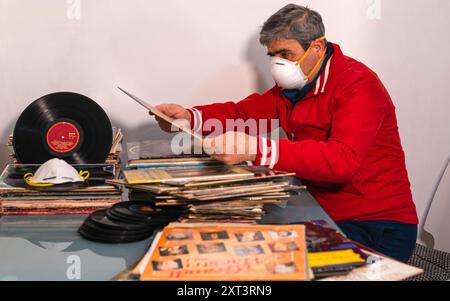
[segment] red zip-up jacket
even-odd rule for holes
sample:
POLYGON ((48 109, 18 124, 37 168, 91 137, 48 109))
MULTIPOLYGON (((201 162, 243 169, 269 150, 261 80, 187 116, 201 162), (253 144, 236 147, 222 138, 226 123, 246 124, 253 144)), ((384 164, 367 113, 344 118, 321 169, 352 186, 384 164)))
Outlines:
POLYGON ((254 94, 238 103, 232 102, 195 107, 190 110, 193 130, 201 130, 205 121, 212 118, 217 119, 225 126, 227 119, 247 119, 266 120, 279 119, 280 124, 290 139, 268 139, 261 136, 258 140, 258 152, 255 164, 268 166, 276 170, 294 172, 333 220, 337 222, 345 221, 388 220, 414 224, 419 223, 412 196, 405 163, 405 156, 401 145, 394 105, 387 91, 376 74, 363 64, 343 54, 338 45, 332 44, 334 52, 317 81, 314 89, 294 106, 289 99, 284 96, 280 87, 276 86, 262 95, 254 94))

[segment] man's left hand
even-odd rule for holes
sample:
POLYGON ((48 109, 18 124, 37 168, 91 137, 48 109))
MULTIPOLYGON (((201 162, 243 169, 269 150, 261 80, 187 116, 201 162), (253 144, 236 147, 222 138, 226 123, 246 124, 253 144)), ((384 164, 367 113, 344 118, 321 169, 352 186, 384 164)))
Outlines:
POLYGON ((203 148, 205 152, 215 159, 229 165, 232 165, 248 161, 255 161, 257 152, 257 137, 250 136, 242 132, 228 132, 213 138, 205 138, 203 141, 203 148))

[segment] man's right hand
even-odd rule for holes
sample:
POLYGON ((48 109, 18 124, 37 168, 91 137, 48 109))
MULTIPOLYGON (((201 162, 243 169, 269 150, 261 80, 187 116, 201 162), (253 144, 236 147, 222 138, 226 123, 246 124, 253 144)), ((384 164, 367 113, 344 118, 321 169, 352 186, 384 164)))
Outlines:
MULTIPOLYGON (((190 125, 191 120, 191 116, 187 109, 179 105, 175 104, 163 104, 156 106, 156 108, 166 115, 174 119, 175 120, 183 120, 181 119, 187 120, 189 125, 190 125)), ((166 132, 171 133, 173 132, 172 125, 157 116, 155 116, 156 121, 157 121, 159 126, 162 130, 166 132)), ((150 115, 154 116, 155 115, 150 112, 150 115)))

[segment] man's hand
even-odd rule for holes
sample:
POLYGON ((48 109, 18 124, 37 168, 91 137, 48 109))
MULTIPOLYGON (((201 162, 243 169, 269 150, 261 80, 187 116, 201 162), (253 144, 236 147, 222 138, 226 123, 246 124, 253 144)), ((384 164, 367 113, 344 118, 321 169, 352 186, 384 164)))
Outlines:
POLYGON ((215 159, 230 165, 241 163, 247 161, 255 161, 257 152, 257 138, 246 134, 242 132, 228 132, 224 134, 213 138, 205 138, 203 141, 203 147, 204 151, 215 159))
MULTIPOLYGON (((174 119, 175 120, 187 120, 189 125, 190 125, 191 120, 191 116, 188 111, 188 110, 181 106, 176 104, 162 104, 157 106, 156 107, 156 108, 166 115, 174 119)), ((155 116, 156 121, 157 121, 160 128, 164 131, 170 133, 174 132, 173 131, 171 124, 168 123, 162 119, 157 116, 155 116)), ((155 115, 150 112, 151 117, 155 115)))

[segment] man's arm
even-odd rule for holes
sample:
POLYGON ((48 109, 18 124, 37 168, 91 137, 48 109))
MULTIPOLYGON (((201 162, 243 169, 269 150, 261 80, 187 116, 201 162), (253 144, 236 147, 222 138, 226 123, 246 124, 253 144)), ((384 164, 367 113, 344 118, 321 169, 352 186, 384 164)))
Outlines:
MULTIPOLYGON (((246 121, 253 119, 257 124, 262 120, 267 120, 268 127, 270 124, 270 120, 278 119, 277 100, 279 94, 277 86, 261 95, 256 93, 237 103, 231 102, 214 104, 194 107, 188 110, 190 115, 191 126, 193 130, 201 132, 205 135, 211 134, 212 129, 209 125, 219 122, 222 126, 223 132, 232 131, 236 131, 233 128, 227 129, 227 120, 232 121, 240 119, 246 121)), ((215 130, 217 134, 217 129, 214 129, 215 130)))

